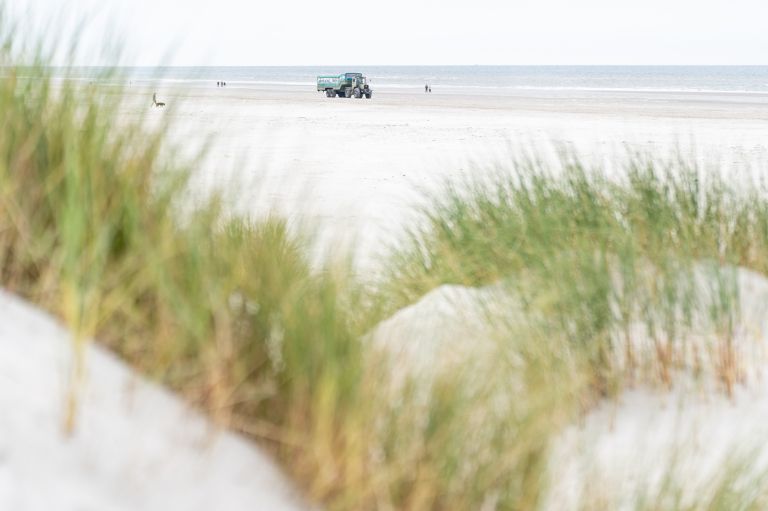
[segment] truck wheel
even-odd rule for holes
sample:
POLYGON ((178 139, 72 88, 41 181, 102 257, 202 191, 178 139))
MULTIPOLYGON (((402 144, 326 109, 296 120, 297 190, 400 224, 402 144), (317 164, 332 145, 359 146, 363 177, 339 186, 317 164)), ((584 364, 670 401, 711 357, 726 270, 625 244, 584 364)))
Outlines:
POLYGON ((336 97, 335 96, 335 91, 334 93, 333 89, 326 89, 326 96, 330 98, 336 97))
POLYGON ((355 89, 354 87, 353 93, 354 97, 358 99, 362 97, 362 95, 360 89, 356 87, 355 89))
POLYGON ((344 89, 344 95, 347 99, 348 98, 352 97, 352 89, 348 88, 344 89))
POLYGON ((372 95, 372 92, 369 92, 365 94, 365 96, 367 99, 371 99, 372 95))

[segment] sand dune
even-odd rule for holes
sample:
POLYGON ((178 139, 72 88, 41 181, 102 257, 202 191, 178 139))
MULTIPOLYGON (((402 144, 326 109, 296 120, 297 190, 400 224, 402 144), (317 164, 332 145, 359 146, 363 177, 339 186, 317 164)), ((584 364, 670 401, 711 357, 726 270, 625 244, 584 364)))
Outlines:
POLYGON ((176 397, 164 389, 149 383, 104 349, 92 344, 86 350, 88 381, 83 393, 77 429, 71 437, 62 433, 64 399, 72 350, 70 334, 47 315, 3 291, 0 296, 0 406, 3 410, 0 422, 0 509, 33 511, 178 510, 306 510, 272 461, 253 444, 232 433, 218 431, 202 416, 190 410, 176 397))
MULTIPOLYGON (((612 399, 605 399, 592 408, 580 422, 569 427, 556 439, 551 460, 551 491, 546 510, 580 509, 586 497, 604 499, 594 508, 633 509, 638 495, 657 493, 665 481, 677 483, 689 498, 708 490, 731 470, 744 469, 744 476, 759 479, 768 467, 768 452, 763 450, 768 432, 768 382, 763 375, 768 365, 768 279, 749 270, 732 269, 739 290, 732 342, 745 378, 730 398, 718 383, 714 369, 705 362, 694 370, 693 365, 676 371, 672 390, 662 388, 655 382, 643 381, 612 399)), ((499 344, 511 341, 504 335, 515 316, 510 307, 516 301, 502 285, 473 288, 446 285, 433 290, 416 303, 397 312, 378 326, 370 335, 371 341, 389 350, 398 361, 396 367, 427 378, 437 370, 453 370, 457 367, 484 367, 482 363, 499 355, 499 344)), ((695 283, 700 300, 695 330, 686 333, 676 342, 681 345, 694 343, 705 361, 721 340, 715 326, 705 319, 707 309, 717 297, 711 295, 711 269, 698 265, 695 283)), ((639 326, 634 329, 638 348, 652 345, 648 332, 639 326)), ((481 370, 473 374, 483 379, 485 373, 481 370)))

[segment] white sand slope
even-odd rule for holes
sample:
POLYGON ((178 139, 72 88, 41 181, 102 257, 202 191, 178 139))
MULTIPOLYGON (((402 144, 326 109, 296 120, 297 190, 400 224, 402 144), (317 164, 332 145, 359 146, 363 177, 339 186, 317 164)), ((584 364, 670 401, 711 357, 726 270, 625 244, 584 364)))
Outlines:
POLYGON ((671 392, 641 388, 624 392, 617 401, 605 402, 587 416, 582 424, 571 426, 557 439, 551 462, 553 487, 546 508, 554 511, 588 509, 635 509, 637 496, 652 497, 661 493, 666 484, 671 491, 680 490, 689 504, 705 499, 730 477, 737 476, 745 486, 765 491, 765 475, 768 470, 768 382, 760 381, 745 387, 738 387, 732 399, 722 393, 694 392, 689 389, 675 388, 671 392))
POLYGON ((94 344, 87 348, 88 383, 83 395, 77 430, 70 438, 62 434, 63 409, 71 347, 69 333, 47 315, 5 292, 0 292, 0 509, 20 511, 198 510, 203 511, 269 510, 286 511, 305 508, 269 458, 251 443, 234 434, 214 431, 210 424, 169 392, 145 381, 112 355, 94 344))
POLYGON ((482 288, 474 288, 457 285, 443 285, 429 292, 416 303, 400 310, 391 317, 381 322, 370 335, 371 342, 385 349, 403 363, 394 365, 426 375, 439 367, 445 368, 465 363, 470 359, 477 357, 480 352, 493 348, 493 326, 488 316, 499 311, 499 303, 507 305, 510 301, 502 286, 489 286, 482 288))
MULTIPOLYGON (((734 269, 730 273, 738 287, 738 313, 735 319, 733 342, 747 381, 736 386, 731 398, 717 385, 712 361, 701 363, 705 374, 697 376, 686 370, 680 370, 675 377, 672 391, 642 386, 626 391, 616 400, 607 400, 596 407, 580 422, 568 428, 556 439, 551 460, 553 486, 547 509, 633 509, 633 499, 641 494, 658 492, 663 482, 672 480, 686 491, 688 496, 699 496, 717 487, 717 478, 728 475, 728 469, 742 469, 752 478, 768 472, 768 381, 763 373, 768 361, 765 351, 768 346, 768 278, 744 269, 734 269), (586 497, 599 498, 599 502, 583 502, 586 497)), ((477 346, 494 346, 486 318, 490 311, 508 309, 510 301, 500 296, 501 287, 469 288, 458 286, 441 286, 380 324, 370 335, 373 341, 392 350, 412 371, 425 371, 441 362, 471 359, 477 346)), ((702 316, 701 326, 687 340, 700 346, 699 354, 708 353, 718 336, 702 316)), ((697 291, 705 298, 713 293, 708 271, 701 264, 695 271, 697 291)), ((639 344, 650 342, 639 325, 634 330, 639 344)))

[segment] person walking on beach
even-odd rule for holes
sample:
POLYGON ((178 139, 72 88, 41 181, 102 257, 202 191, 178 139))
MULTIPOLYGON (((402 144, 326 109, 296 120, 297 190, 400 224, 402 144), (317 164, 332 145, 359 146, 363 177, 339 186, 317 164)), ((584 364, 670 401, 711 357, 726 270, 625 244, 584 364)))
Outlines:
POLYGON ((430 93, 432 93, 432 90, 430 86, 428 89, 429 94, 430 93))
POLYGON ((426 94, 429 90, 429 88, 428 84, 425 84, 425 92, 426 94))

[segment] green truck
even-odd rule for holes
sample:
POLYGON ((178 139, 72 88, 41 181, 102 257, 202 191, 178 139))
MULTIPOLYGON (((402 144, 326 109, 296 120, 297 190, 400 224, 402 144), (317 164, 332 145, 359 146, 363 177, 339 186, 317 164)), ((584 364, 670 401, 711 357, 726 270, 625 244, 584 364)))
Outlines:
POLYGON ((317 77, 317 90, 325 93, 327 97, 339 97, 350 98, 350 97, 371 99, 373 92, 369 85, 366 77, 361 73, 346 73, 338 75, 322 75, 317 77))

